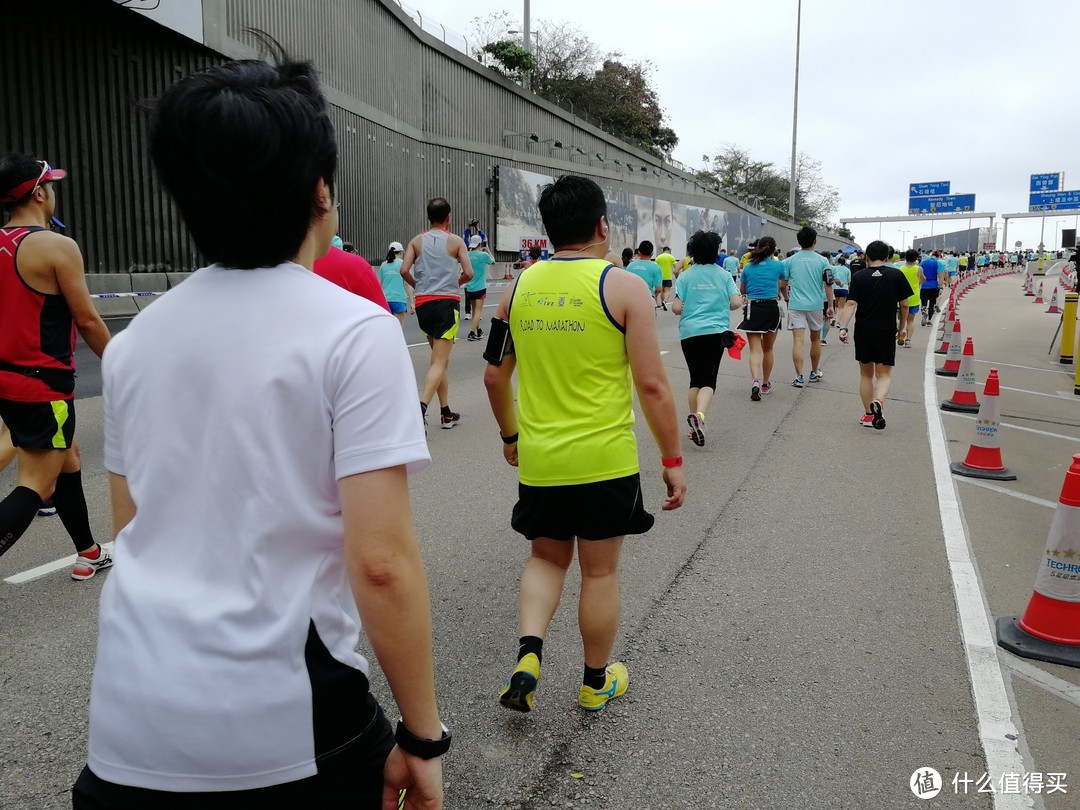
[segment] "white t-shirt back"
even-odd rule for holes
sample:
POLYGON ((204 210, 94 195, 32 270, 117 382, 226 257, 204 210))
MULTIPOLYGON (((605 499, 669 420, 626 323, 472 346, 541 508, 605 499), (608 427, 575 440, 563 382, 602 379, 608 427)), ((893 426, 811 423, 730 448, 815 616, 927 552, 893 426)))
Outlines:
POLYGON ((355 649, 361 627, 344 565, 343 528, 337 481, 346 476, 399 465, 415 470, 430 463, 410 360, 398 322, 389 313, 290 262, 271 268, 244 271, 214 266, 200 270, 138 317, 109 344, 103 360, 106 468, 126 479, 138 513, 116 540, 115 563, 102 592, 97 660, 91 690, 89 766, 100 778, 120 784, 177 792, 243 790, 287 782, 315 775, 311 685, 303 652, 312 624, 333 659, 368 674, 368 663, 355 649))

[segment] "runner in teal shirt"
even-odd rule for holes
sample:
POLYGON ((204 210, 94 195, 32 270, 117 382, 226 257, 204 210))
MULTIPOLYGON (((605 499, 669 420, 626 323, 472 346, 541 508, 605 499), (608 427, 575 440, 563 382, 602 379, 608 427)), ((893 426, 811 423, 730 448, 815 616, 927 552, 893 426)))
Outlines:
POLYGON ((400 269, 402 264, 403 246, 397 241, 390 243, 386 260, 380 265, 377 274, 391 311, 402 323, 409 308, 409 299, 404 282, 400 274, 400 269))

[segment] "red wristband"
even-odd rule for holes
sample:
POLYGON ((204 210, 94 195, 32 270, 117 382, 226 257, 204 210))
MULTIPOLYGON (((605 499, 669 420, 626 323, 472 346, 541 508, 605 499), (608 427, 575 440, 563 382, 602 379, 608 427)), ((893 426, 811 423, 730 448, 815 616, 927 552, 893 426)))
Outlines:
POLYGON ((661 462, 664 468, 672 468, 681 467, 683 464, 683 457, 678 455, 677 457, 667 458, 662 458, 661 462))

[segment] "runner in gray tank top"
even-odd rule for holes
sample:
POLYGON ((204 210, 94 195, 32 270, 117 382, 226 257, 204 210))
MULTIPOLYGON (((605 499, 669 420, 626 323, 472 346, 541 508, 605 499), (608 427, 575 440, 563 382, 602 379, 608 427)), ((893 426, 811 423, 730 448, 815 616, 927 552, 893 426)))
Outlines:
POLYGON ((440 424, 443 429, 451 429, 460 419, 460 414, 454 413, 448 405, 448 373, 449 359, 459 326, 459 287, 472 279, 473 273, 466 246, 462 239, 450 232, 451 220, 449 203, 443 198, 433 198, 426 204, 431 229, 411 239, 407 247, 400 272, 405 282, 415 289, 415 310, 420 329, 426 336, 432 351, 430 367, 425 377, 420 397, 420 406, 426 422, 426 409, 437 392, 441 408, 440 424))

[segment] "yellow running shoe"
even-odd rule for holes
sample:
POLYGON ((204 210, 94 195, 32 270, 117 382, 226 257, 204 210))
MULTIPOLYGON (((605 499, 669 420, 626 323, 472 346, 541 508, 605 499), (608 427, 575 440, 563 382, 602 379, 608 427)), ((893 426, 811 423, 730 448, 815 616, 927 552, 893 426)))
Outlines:
POLYGON ((540 676, 540 663, 536 654, 529 653, 518 662, 510 678, 506 683, 500 694, 499 700, 502 705, 517 711, 528 712, 532 710, 534 701, 535 693, 540 676))
POLYGON ((627 667, 622 662, 616 662, 609 665, 606 669, 606 681, 603 689, 595 689, 582 684, 579 695, 579 705, 583 708, 590 711, 597 711, 604 708, 610 700, 622 696, 627 690, 629 681, 627 667))

